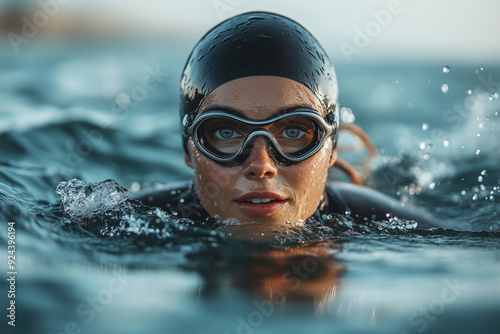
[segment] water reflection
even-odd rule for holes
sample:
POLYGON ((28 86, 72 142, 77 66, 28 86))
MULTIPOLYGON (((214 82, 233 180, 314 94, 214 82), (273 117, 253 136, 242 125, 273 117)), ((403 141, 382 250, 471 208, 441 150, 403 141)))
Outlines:
POLYGON ((294 246, 265 246, 245 245, 245 250, 233 251, 227 250, 223 251, 226 255, 222 256, 221 252, 209 254, 191 254, 187 256, 189 263, 188 267, 199 272, 203 280, 199 296, 211 296, 215 294, 226 285, 242 290, 259 299, 264 299, 279 305, 291 302, 302 302, 311 304, 318 308, 333 301, 339 286, 339 278, 346 269, 334 255, 340 250, 340 246, 333 241, 304 244, 294 246))

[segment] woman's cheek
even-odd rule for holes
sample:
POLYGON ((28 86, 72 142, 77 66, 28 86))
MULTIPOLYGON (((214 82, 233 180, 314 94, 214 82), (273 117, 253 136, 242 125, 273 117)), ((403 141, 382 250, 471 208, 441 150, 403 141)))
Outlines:
POLYGON ((293 185, 296 196, 297 205, 296 207, 297 213, 300 219, 304 220, 310 217, 317 208, 323 195, 328 173, 329 151, 324 147, 318 154, 301 164, 297 165, 298 169, 297 168, 289 178, 291 179, 295 178, 296 181, 293 185))
POLYGON ((213 216, 223 216, 225 208, 226 198, 230 192, 232 181, 232 175, 230 168, 224 167, 220 165, 201 154, 196 149, 192 150, 194 159, 194 175, 195 185, 199 199, 209 214, 213 216))

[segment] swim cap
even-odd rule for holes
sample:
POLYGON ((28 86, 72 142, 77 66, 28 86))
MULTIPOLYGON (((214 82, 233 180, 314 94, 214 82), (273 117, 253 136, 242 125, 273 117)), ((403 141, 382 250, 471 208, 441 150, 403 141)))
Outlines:
MULTIPOLYGON (((338 123, 338 87, 333 64, 325 51, 311 33, 295 21, 277 14, 265 12, 249 12, 232 17, 220 23, 203 36, 193 49, 186 63, 181 80, 181 105, 180 109, 181 123, 187 114, 189 124, 194 120, 204 99, 218 87, 225 83, 238 78, 261 75, 278 76, 294 80, 309 88, 319 98, 329 121, 338 123)), ((188 136, 183 133, 183 144, 186 153, 188 136)), ((335 147, 338 130, 332 138, 335 147)))

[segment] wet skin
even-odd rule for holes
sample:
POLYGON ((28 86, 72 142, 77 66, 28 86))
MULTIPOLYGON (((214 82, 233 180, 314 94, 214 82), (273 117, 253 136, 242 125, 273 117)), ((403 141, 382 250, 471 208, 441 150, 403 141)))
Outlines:
MULTIPOLYGON (((221 165, 199 152, 190 138, 188 143, 189 155, 185 155, 186 164, 194 169, 195 188, 202 205, 211 216, 217 216, 227 223, 226 231, 236 237, 266 239, 290 226, 287 222, 298 223, 304 221, 313 214, 322 199, 327 179, 328 168, 334 165, 337 156, 336 152, 332 152, 332 142, 329 138, 320 151, 305 161, 289 166, 283 166, 274 162, 267 153, 265 139, 259 136, 255 141, 249 157, 241 166, 227 167, 221 165), (270 203, 252 203, 250 199, 262 199, 266 202, 270 198, 270 203)), ((287 78, 271 76, 252 76, 234 80, 221 85, 210 94, 201 105, 198 115, 207 111, 221 108, 229 109, 250 120, 262 120, 270 118, 278 112, 293 107, 308 107, 316 110, 324 117, 324 112, 319 100, 313 92, 302 84, 287 78)))

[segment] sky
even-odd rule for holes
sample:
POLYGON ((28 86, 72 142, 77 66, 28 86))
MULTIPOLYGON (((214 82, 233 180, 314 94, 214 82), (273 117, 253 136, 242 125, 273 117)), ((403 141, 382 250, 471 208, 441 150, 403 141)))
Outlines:
POLYGON ((59 27, 78 22, 80 28, 91 34, 99 34, 102 30, 136 37, 152 36, 196 42, 209 29, 224 19, 243 12, 259 10, 276 12, 298 21, 314 34, 336 61, 361 62, 376 60, 396 61, 403 59, 498 63, 500 56, 500 44, 498 35, 500 31, 500 1, 492 0, 463 1, 455 0, 306 0, 296 1, 274 0, 128 0, 0 0, 0 14, 9 15, 13 8, 28 4, 31 10, 28 18, 38 11, 43 10, 42 4, 57 2, 59 6, 57 14, 51 20, 55 22, 63 21, 59 27))

